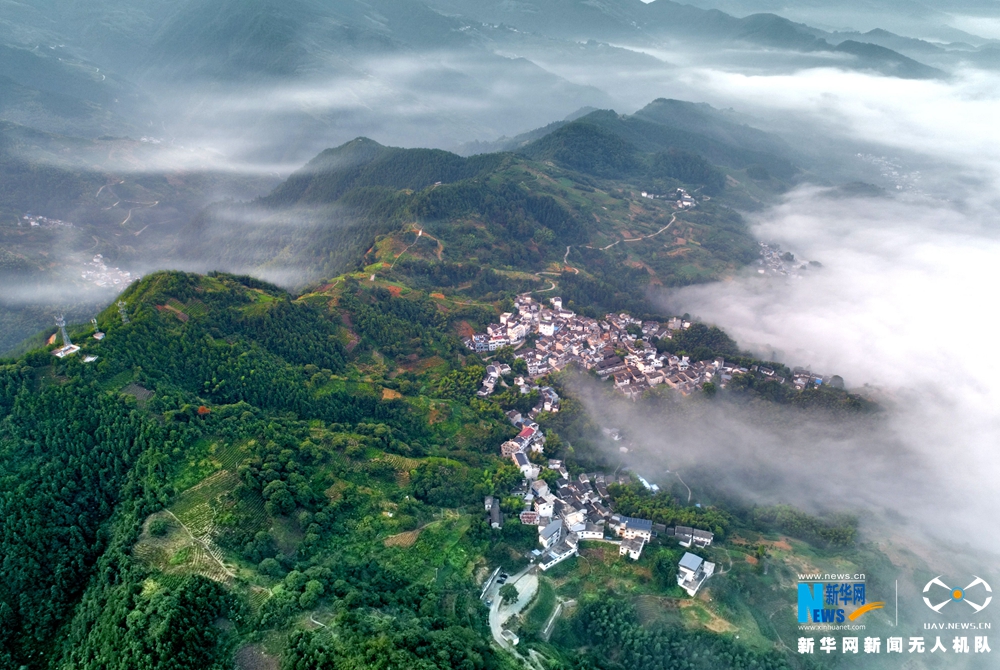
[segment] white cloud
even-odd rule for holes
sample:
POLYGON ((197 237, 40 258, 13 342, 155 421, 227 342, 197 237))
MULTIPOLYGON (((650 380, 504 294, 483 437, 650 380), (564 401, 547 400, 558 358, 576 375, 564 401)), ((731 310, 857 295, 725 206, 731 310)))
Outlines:
MULTIPOLYGON (((895 159, 903 171, 921 170, 917 187, 887 198, 843 198, 811 185, 798 188, 773 207, 750 217, 758 238, 776 242, 802 259, 822 261, 823 270, 808 269, 802 280, 770 281, 752 273, 713 285, 685 288, 663 298, 672 312, 689 312, 722 327, 765 356, 776 350, 783 362, 845 377, 849 384, 882 387, 889 414, 868 439, 838 438, 826 424, 815 426, 815 449, 780 450, 809 438, 806 432, 742 425, 731 416, 696 435, 688 435, 664 418, 657 438, 668 462, 707 465, 730 461, 750 469, 771 463, 790 501, 803 503, 794 475, 809 464, 822 468, 824 454, 839 453, 865 471, 853 486, 868 488, 860 498, 873 510, 893 508, 920 526, 957 535, 990 549, 1000 549, 1000 537, 986 528, 1000 513, 1000 489, 995 476, 999 465, 994 436, 1000 433, 1000 359, 995 342, 1000 320, 1000 283, 995 276, 1000 257, 1000 200, 996 195, 1000 172, 1000 75, 965 69, 948 80, 905 80, 828 68, 765 75, 698 66, 697 59, 658 54, 689 66, 658 74, 661 88, 645 90, 646 96, 682 97, 752 114, 772 130, 783 128, 794 146, 808 152, 819 143, 846 158, 862 145, 895 159)), ((830 487, 849 508, 850 481, 830 487)), ((856 176, 866 167, 858 160, 856 176)), ((889 175, 881 183, 900 181, 889 175)))
MULTIPOLYGON (((666 302, 677 312, 688 311, 723 327, 739 341, 767 356, 776 350, 787 365, 810 365, 814 371, 844 376, 849 385, 871 384, 885 389, 889 410, 888 433, 854 449, 859 464, 886 456, 882 451, 895 443, 923 468, 916 480, 935 485, 900 509, 921 518, 942 522, 942 506, 955 517, 949 523, 970 532, 1000 512, 1000 499, 995 473, 1000 462, 992 436, 1000 432, 1000 356, 996 355, 996 330, 1000 323, 1000 283, 995 278, 1000 242, 986 227, 991 210, 961 212, 940 202, 923 197, 835 199, 812 187, 791 192, 783 203, 755 217, 754 231, 762 239, 778 243, 801 259, 820 260, 824 268, 805 270, 803 279, 774 281, 753 274, 718 284, 686 288, 671 294, 666 302)), ((899 505, 898 489, 880 481, 885 494, 883 506, 899 505)), ((997 548, 995 534, 978 532, 977 539, 997 548)))
POLYGON ((777 76, 747 75, 715 70, 691 70, 687 76, 690 85, 699 86, 713 97, 736 100, 760 113, 776 114, 789 113, 807 115, 818 130, 842 135, 847 138, 926 155, 975 170, 995 181, 1000 178, 1000 130, 995 121, 1000 115, 1000 74, 978 70, 961 70, 950 80, 907 80, 832 69, 818 69, 777 76))

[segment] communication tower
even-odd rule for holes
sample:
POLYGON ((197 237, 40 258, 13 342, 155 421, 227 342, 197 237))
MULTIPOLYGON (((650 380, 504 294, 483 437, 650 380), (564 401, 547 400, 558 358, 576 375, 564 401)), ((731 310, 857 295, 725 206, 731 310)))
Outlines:
POLYGON ((60 329, 62 339, 64 347, 68 347, 72 345, 70 339, 66 330, 66 323, 63 315, 58 315, 55 320, 55 323, 60 329))
POLYGON ((76 353, 80 350, 79 346, 72 344, 65 327, 66 323, 63 315, 58 315, 55 320, 56 325, 60 330, 63 342, 63 346, 53 351, 53 355, 61 359, 76 353))

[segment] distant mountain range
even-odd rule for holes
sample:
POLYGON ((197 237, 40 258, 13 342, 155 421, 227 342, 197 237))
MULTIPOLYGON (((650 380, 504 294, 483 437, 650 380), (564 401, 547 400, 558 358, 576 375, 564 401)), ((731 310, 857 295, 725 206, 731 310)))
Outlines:
POLYGON ((713 9, 703 9, 666 0, 645 3, 638 0, 623 0, 594 3, 577 0, 528 0, 516 3, 484 3, 473 0, 430 0, 442 10, 492 23, 510 25, 519 29, 575 40, 593 39, 624 43, 656 44, 667 40, 744 44, 809 53, 825 51, 847 53, 855 57, 853 62, 837 63, 842 67, 877 71, 887 75, 908 78, 930 78, 944 76, 944 71, 924 65, 899 53, 842 45, 848 39, 769 13, 757 13, 741 18, 713 9))
MULTIPOLYGON (((7 276, 70 282, 73 264, 94 253, 134 270, 167 262, 193 268, 259 271, 290 286, 340 269, 366 244, 412 214, 413 195, 441 183, 522 183, 541 198, 532 181, 509 181, 511 165, 547 165, 579 187, 574 198, 586 200, 595 180, 616 180, 639 188, 684 185, 726 198, 733 206, 755 207, 805 174, 822 181, 834 159, 794 147, 734 111, 663 98, 629 114, 620 114, 671 88, 669 78, 676 69, 659 50, 676 47, 722 59, 711 67, 768 69, 776 53, 784 70, 834 66, 907 78, 941 78, 963 63, 1000 68, 1000 47, 971 35, 968 42, 932 43, 883 30, 833 31, 759 11, 744 16, 662 0, 522 0, 516 3, 473 0, 185 0, 52 0, 46 3, 7 3, 0 19, 0 253, 7 276), (636 92, 653 80, 650 97, 622 102, 612 88, 578 73, 589 68, 620 80, 648 71, 664 79, 636 79, 636 92), (17 225, 27 212, 73 221, 72 229, 25 234, 17 225), (374 139, 331 152, 322 150, 360 136, 374 139), (451 147, 457 154, 390 147, 451 147), (284 176, 313 157, 312 162, 271 193, 284 176), (332 164, 352 156, 360 162, 349 170, 332 164), (262 196, 251 208, 237 203, 262 196)), ((40 324, 34 316, 0 338, 7 345, 40 324)))
POLYGON ((965 63, 1000 68, 1000 48, 988 43, 932 43, 879 29, 866 32, 828 31, 766 12, 740 16, 665 0, 645 3, 640 0, 525 0, 515 3, 466 0, 351 0, 333 3, 316 0, 191 0, 181 3, 153 0, 140 2, 59 0, 44 10, 24 5, 10 6, 0 27, 0 118, 56 133, 89 137, 151 134, 160 137, 220 138, 220 126, 230 133, 234 122, 244 133, 252 160, 299 162, 327 145, 361 134, 440 146, 520 132, 582 107, 609 108, 620 106, 608 93, 564 74, 574 63, 623 71, 670 67, 636 51, 678 45, 713 52, 738 64, 746 48, 761 55, 785 52, 786 67, 834 66, 906 78, 938 78, 965 63), (546 67, 549 60, 564 67, 546 67))
POLYGON ((790 178, 796 171, 790 159, 796 152, 780 138, 729 118, 727 114, 706 104, 664 99, 658 99, 631 115, 619 115, 609 110, 585 110, 569 119, 511 138, 488 144, 469 145, 465 150, 519 151, 536 158, 544 156, 559 138, 568 136, 565 126, 579 127, 584 124, 602 129, 628 143, 631 151, 652 153, 674 149, 695 152, 718 164, 740 169, 757 164, 784 178, 790 178))

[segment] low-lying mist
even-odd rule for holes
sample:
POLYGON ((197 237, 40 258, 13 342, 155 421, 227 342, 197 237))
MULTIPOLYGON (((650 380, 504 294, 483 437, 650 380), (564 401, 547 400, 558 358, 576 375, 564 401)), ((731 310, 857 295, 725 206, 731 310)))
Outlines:
MULTIPOLYGON (((886 410, 874 418, 833 420, 789 410, 762 411, 723 402, 691 405, 691 414, 648 415, 643 408, 625 402, 610 406, 590 393, 589 407, 607 425, 628 426, 641 451, 626 458, 653 470, 687 468, 713 471, 718 482, 757 501, 788 501, 816 511, 863 511, 865 520, 891 519, 945 541, 971 543, 992 551, 1000 549, 1000 538, 986 523, 1000 512, 996 435, 1000 426, 1000 363, 993 337, 1000 320, 1000 286, 995 277, 1000 250, 1000 209, 995 189, 1000 180, 1000 99, 997 74, 963 69, 946 80, 906 80, 827 68, 776 73, 707 67, 667 53, 659 57, 685 66, 637 73, 647 84, 658 83, 657 94, 706 101, 753 115, 754 125, 781 133, 803 153, 828 161, 826 185, 801 184, 775 204, 750 215, 756 237, 793 253, 800 262, 819 261, 823 267, 809 266, 798 279, 761 276, 754 266, 727 281, 660 293, 656 298, 666 314, 688 313, 726 329, 746 349, 790 365, 843 376, 848 384, 879 400, 886 410), (883 189, 882 195, 857 196, 835 185, 854 180, 872 181, 883 189)), ((587 74, 555 70, 576 82, 587 81, 587 74)), ((607 89, 625 96, 626 82, 607 89)))
POLYGON ((607 389, 581 376, 572 387, 600 426, 621 432, 626 451, 611 455, 611 461, 621 461, 645 477, 670 489, 686 491, 691 486, 691 503, 718 503, 717 495, 746 504, 793 504, 814 513, 863 512, 866 519, 891 517, 898 520, 916 495, 931 483, 923 456, 890 430, 886 416, 878 413, 835 414, 775 404, 765 400, 722 392, 713 397, 703 395, 631 402, 617 396, 609 399, 607 389))
MULTIPOLYGON (((471 140, 490 140, 540 127, 588 104, 629 113, 658 97, 701 101, 747 114, 747 123, 780 133, 811 161, 811 177, 822 186, 803 185, 752 217, 758 237, 823 266, 804 270, 802 279, 777 280, 758 276, 753 269, 724 283, 688 288, 660 296, 665 312, 693 314, 726 328, 745 348, 820 372, 842 375, 852 387, 871 386, 887 411, 850 425, 782 410, 763 423, 750 407, 707 403, 697 416, 644 416, 625 403, 617 420, 600 401, 591 404, 609 423, 634 425, 652 458, 673 469, 725 465, 718 477, 749 496, 794 502, 815 509, 894 510, 920 528, 960 530, 983 546, 996 549, 999 537, 978 530, 1000 510, 992 436, 1000 429, 999 363, 991 345, 999 311, 994 266, 999 250, 995 185, 1000 182, 999 79, 995 73, 961 69, 947 79, 907 80, 837 69, 839 57, 774 51, 706 50, 668 44, 657 50, 553 42, 527 35, 491 33, 495 55, 445 50, 370 58, 284 82, 215 85, 145 82, 150 96, 163 102, 163 119, 145 120, 151 151, 102 155, 102 169, 129 176, 213 169, 230 174, 284 176, 323 149, 365 134, 384 144, 452 148, 471 140), (852 180, 871 181, 888 190, 886 197, 849 197, 829 185, 852 180)), ((249 272, 291 288, 321 277, 330 260, 309 255, 314 235, 344 235, 340 212, 266 211, 247 205, 224 205, 207 217, 170 221, 159 229, 181 241, 155 258, 135 256, 134 272, 166 268, 249 272)), ((49 305, 50 293, 22 298, 49 305)), ((138 226, 128 241, 145 243, 138 226)))
POLYGON ((803 188, 790 193, 781 204, 756 216, 755 234, 806 260, 820 260, 822 268, 808 267, 798 279, 763 277, 752 270, 728 282, 685 288, 660 297, 666 311, 687 312, 726 328, 744 347, 792 366, 808 366, 815 372, 842 375, 849 386, 876 397, 886 408, 881 417, 843 425, 790 414, 770 425, 748 420, 737 410, 706 416, 695 429, 678 430, 679 439, 645 440, 672 457, 701 466, 721 465, 734 484, 744 480, 742 472, 770 472, 774 487, 793 502, 817 508, 894 510, 915 526, 946 540, 962 539, 994 551, 1000 546, 1000 537, 983 526, 1000 512, 995 435, 1000 427, 1000 361, 995 354, 995 329, 1000 320, 1000 288, 994 276, 1000 243, 991 227, 992 210, 957 206, 920 195, 844 199, 824 189, 803 188))

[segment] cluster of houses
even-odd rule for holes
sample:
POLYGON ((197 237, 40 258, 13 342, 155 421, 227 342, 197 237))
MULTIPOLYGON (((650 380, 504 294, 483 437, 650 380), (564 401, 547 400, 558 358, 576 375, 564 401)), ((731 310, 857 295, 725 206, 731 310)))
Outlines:
MULTIPOLYGON (((508 414, 514 424, 521 429, 516 438, 504 442, 500 448, 502 457, 511 458, 525 477, 523 488, 516 493, 523 496, 525 508, 519 515, 520 523, 537 527, 540 547, 533 554, 539 568, 544 571, 576 555, 581 540, 603 541, 617 545, 621 555, 638 561, 645 546, 656 536, 673 537, 685 548, 710 546, 715 536, 711 532, 683 526, 670 528, 647 519, 635 518, 614 513, 608 488, 610 484, 630 484, 633 478, 628 474, 581 473, 573 479, 562 461, 554 459, 547 460, 547 468, 561 475, 552 486, 540 478, 541 466, 530 459, 529 454, 543 450, 544 437, 538 423, 508 414)), ((492 528, 501 528, 504 521, 498 500, 490 495, 484 500, 487 517, 492 528)), ((715 566, 711 566, 681 585, 693 594, 715 566)))
POLYGON ((697 205, 697 201, 684 188, 678 188, 672 195, 659 195, 643 191, 641 193, 641 197, 649 199, 664 199, 673 201, 674 206, 679 209, 689 209, 693 208, 697 205))
POLYGON ((763 376, 774 380, 783 385, 790 381, 796 390, 802 391, 809 387, 826 385, 835 388, 844 389, 844 380, 838 375, 826 376, 816 374, 805 368, 796 367, 792 371, 790 380, 781 375, 773 369, 762 365, 753 365, 750 370, 763 376))
MULTIPOLYGON (((499 324, 491 324, 485 333, 466 339, 466 346, 478 352, 491 352, 505 346, 520 347, 529 335, 537 335, 533 348, 517 351, 516 357, 525 361, 528 373, 526 377, 518 377, 513 381, 526 394, 534 387, 531 381, 573 364, 584 370, 592 371, 601 379, 612 380, 616 389, 632 400, 654 387, 664 385, 685 395, 696 391, 709 381, 725 388, 735 375, 753 373, 772 378, 783 384, 790 381, 799 391, 813 385, 825 384, 843 388, 841 377, 817 375, 808 370, 796 368, 789 381, 768 367, 755 365, 748 367, 717 357, 711 360, 691 361, 689 357, 657 352, 652 340, 673 339, 675 332, 691 327, 691 322, 675 317, 662 322, 637 320, 628 314, 607 314, 603 321, 581 316, 563 307, 561 297, 551 298, 549 308, 524 294, 515 300, 516 311, 501 315, 499 324)), ((507 365, 494 364, 488 367, 479 396, 489 396, 503 376, 510 373, 507 365)))
POLYGON ((801 391, 812 385, 818 386, 827 385, 839 389, 844 389, 844 380, 838 375, 826 376, 818 375, 806 369, 797 367, 792 370, 792 383, 797 390, 801 391))
POLYGON ((109 267, 105 264, 102 254, 97 254, 90 263, 86 264, 81 276, 84 281, 90 282, 101 288, 110 287, 117 287, 122 290, 141 277, 115 267, 109 267))
POLYGON ((503 364, 492 364, 487 366, 486 373, 482 381, 481 387, 477 393, 478 397, 485 397, 493 393, 497 384, 500 382, 501 377, 511 373, 511 369, 509 365, 503 364))
POLYGON ((72 223, 57 219, 35 215, 24 215, 18 223, 19 228, 22 224, 21 221, 27 223, 29 227, 43 227, 47 228, 60 227, 73 227, 72 223))
MULTIPOLYGON (((633 399, 655 385, 664 384, 687 395, 718 376, 723 387, 736 374, 748 372, 746 368, 728 364, 722 359, 692 362, 688 358, 659 353, 649 342, 654 338, 672 338, 674 332, 690 327, 691 323, 674 317, 663 323, 637 320, 626 314, 609 314, 602 320, 583 317, 563 307, 561 297, 550 299, 551 309, 527 296, 519 296, 515 303, 517 311, 501 315, 499 324, 490 324, 485 334, 478 334, 466 340, 466 346, 478 352, 487 353, 505 346, 520 346, 529 335, 538 334, 533 348, 516 354, 527 364, 528 377, 514 380, 524 393, 530 392, 529 381, 574 364, 585 370, 593 370, 601 379, 613 379, 616 389, 633 399)), ((492 393, 507 366, 491 365, 478 395, 484 397, 492 393)))

